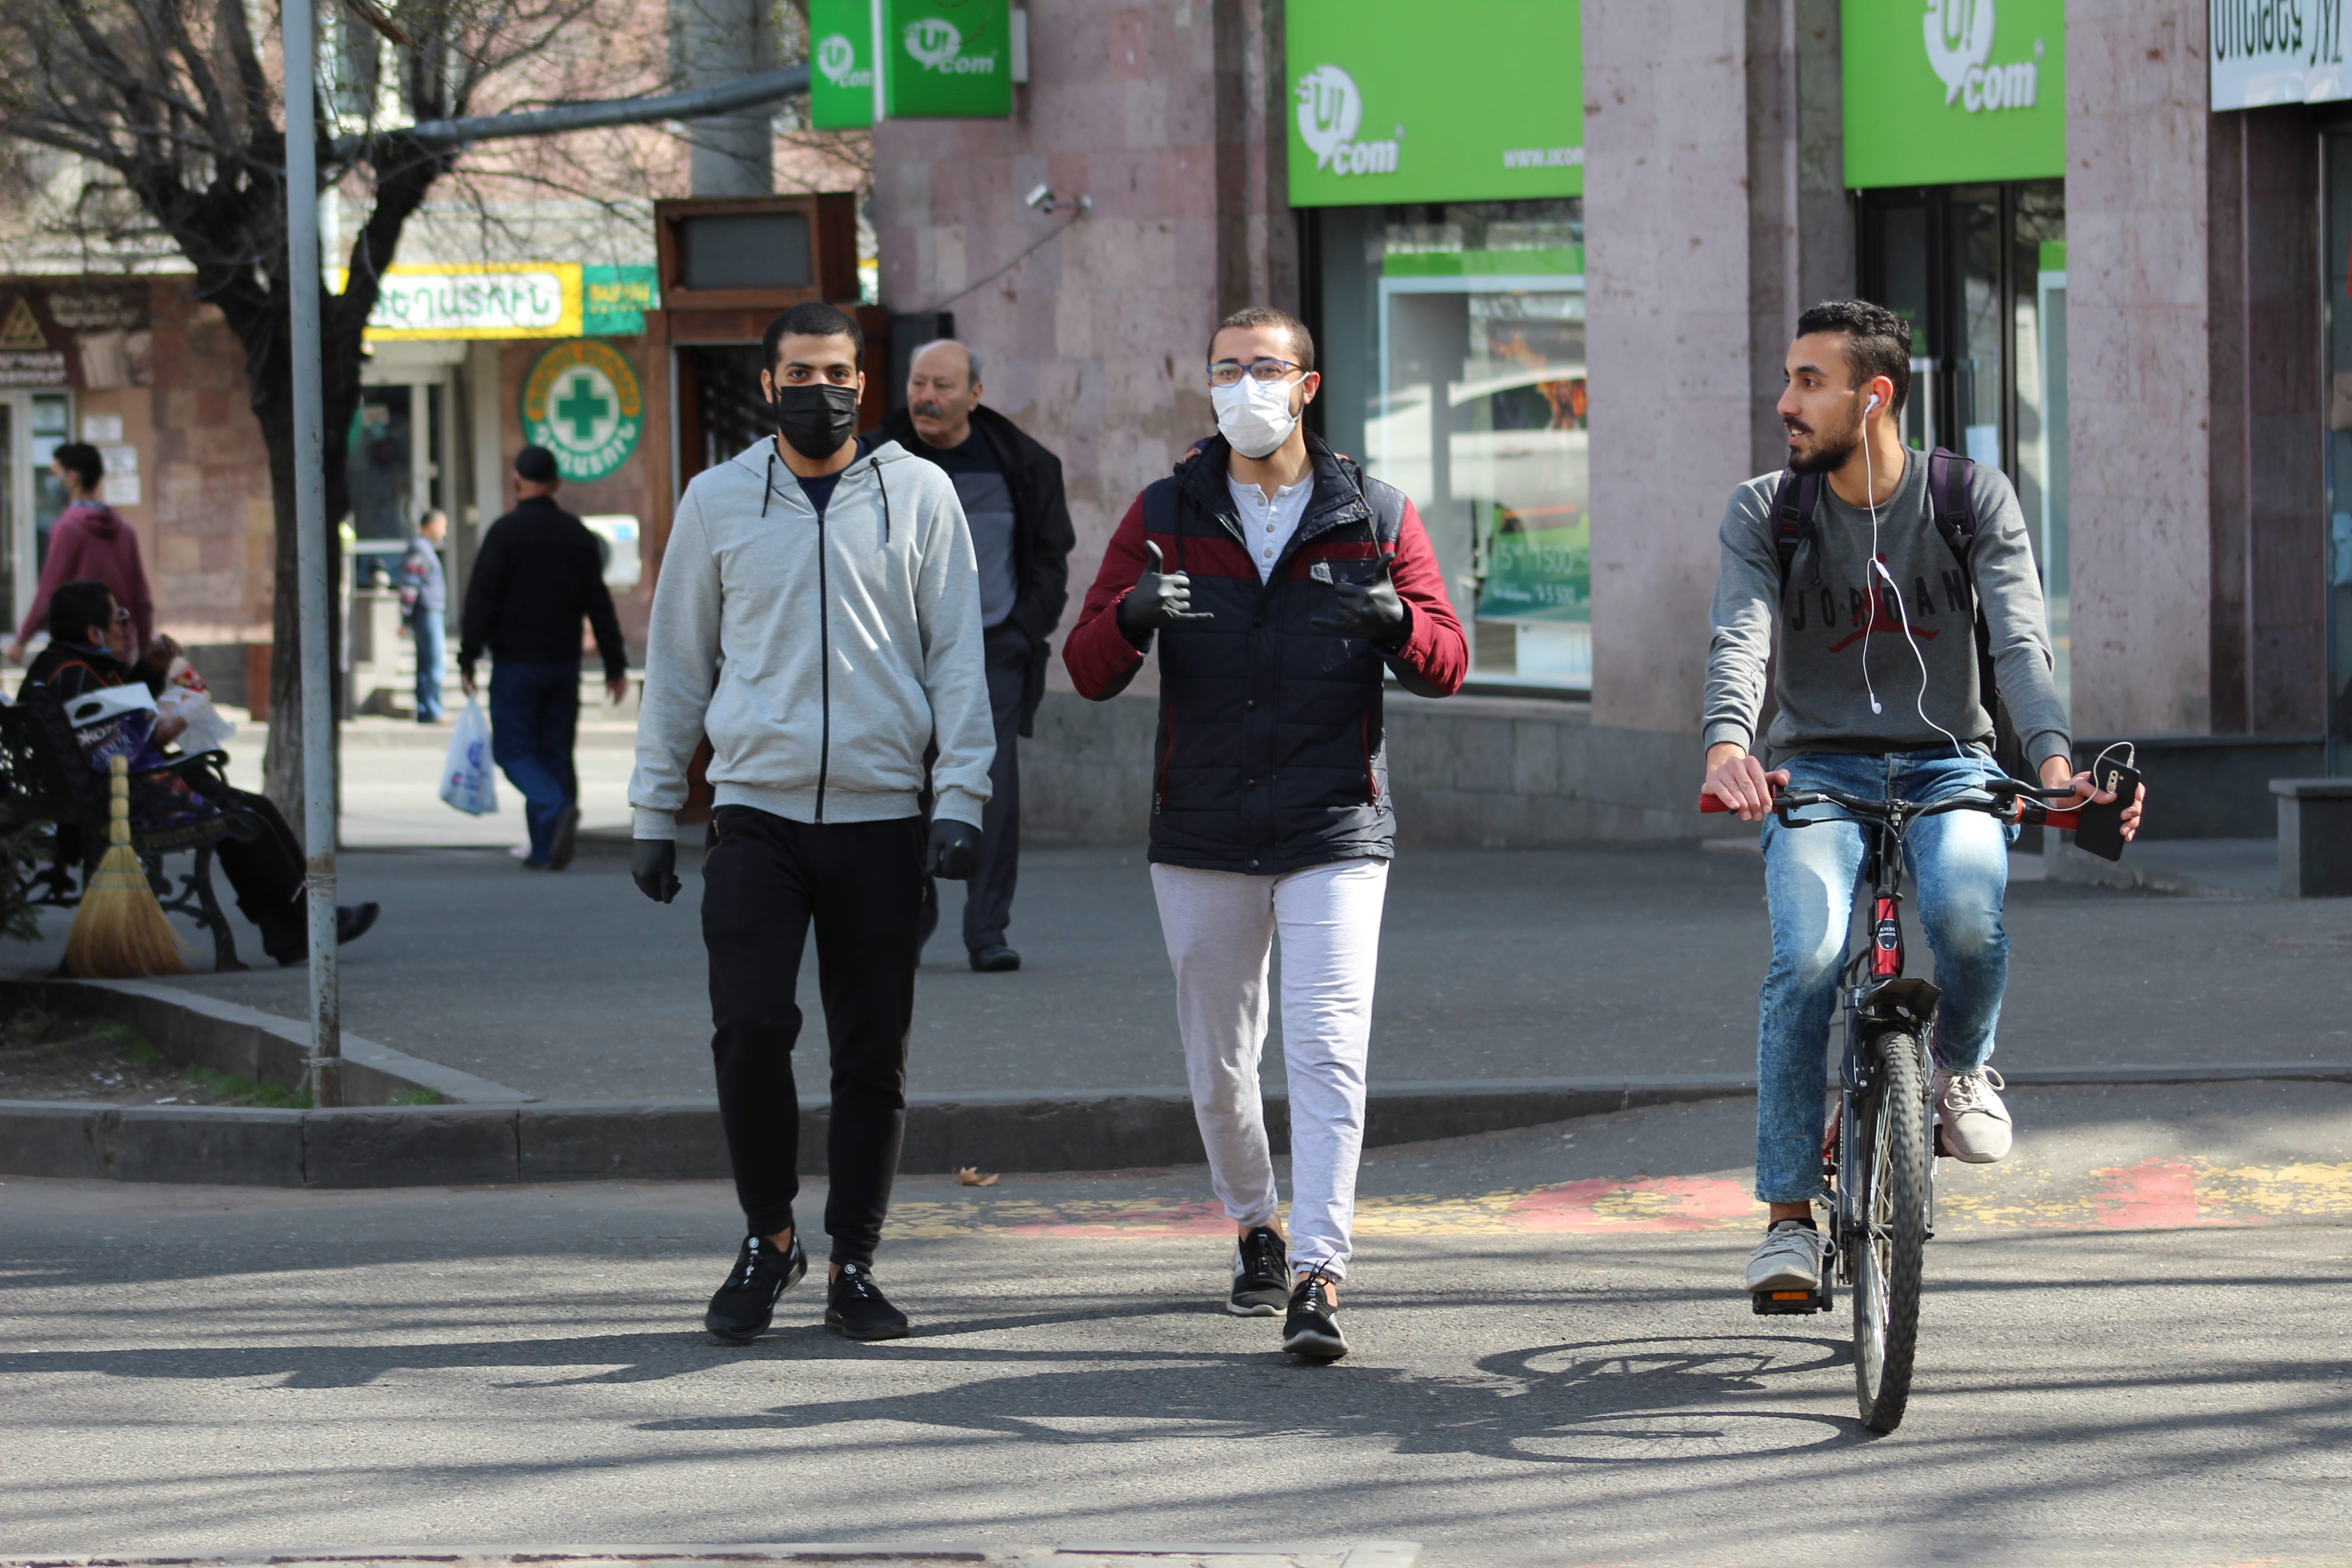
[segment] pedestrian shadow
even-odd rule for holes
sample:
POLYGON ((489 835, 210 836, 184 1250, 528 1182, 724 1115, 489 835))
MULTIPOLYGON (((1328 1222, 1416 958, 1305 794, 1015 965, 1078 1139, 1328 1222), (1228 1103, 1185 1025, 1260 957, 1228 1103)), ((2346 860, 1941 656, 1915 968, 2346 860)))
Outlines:
POLYGON ((1867 1440, 1857 1421, 1785 1408, 1812 1375, 1851 1364, 1851 1348, 1841 1341, 1759 1335, 1610 1340, 1501 1352, 1475 1363, 1478 1376, 1428 1376, 1385 1365, 1297 1363, 1275 1352, 1259 1355, 1172 1355, 1118 1367, 1087 1356, 1088 1365, 1059 1371, 1025 1371, 910 1394, 803 1404, 739 1415, 713 1415, 641 1423, 635 1430, 669 1433, 803 1431, 875 1421, 1070 1446, 1162 1441, 1174 1430, 1251 1438, 1386 1437, 1398 1456, 1471 1456, 1559 1465, 1719 1461, 1729 1457, 1763 1457, 1867 1440))

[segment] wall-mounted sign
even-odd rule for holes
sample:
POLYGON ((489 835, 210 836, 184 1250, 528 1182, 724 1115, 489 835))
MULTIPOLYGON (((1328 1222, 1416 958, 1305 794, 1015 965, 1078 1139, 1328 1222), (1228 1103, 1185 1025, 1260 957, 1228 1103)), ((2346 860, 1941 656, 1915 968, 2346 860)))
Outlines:
POLYGON ((35 283, 0 279, 0 387, 66 387, 96 390, 150 384, 152 345, 147 284, 35 283))
POLYGON ((639 335, 646 331, 645 312, 660 307, 656 268, 650 266, 584 266, 581 268, 583 295, 582 327, 587 336, 639 335))
POLYGON ((488 265, 393 266, 386 271, 363 335, 372 341, 575 337, 582 331, 582 266, 577 263, 523 262, 488 265))
POLYGON ((859 129, 873 124, 875 94, 871 63, 874 36, 873 0, 808 0, 811 123, 817 129, 859 129))
POLYGON ((1007 118, 1011 115, 1013 67, 1009 0, 877 0, 872 8, 871 58, 881 63, 875 85, 875 118, 1007 118))
POLYGON ((1285 13, 1289 200, 1295 207, 1580 195, 1584 189, 1580 10, 1577 0, 1486 0, 1476 7, 1476 25, 1432 26, 1428 7, 1417 0, 1291 0, 1285 13))
POLYGON ((2064 176, 2064 0, 1874 0, 1842 6, 1844 184, 1856 189, 2064 176))
POLYGON ((520 413, 525 442, 546 447, 554 456, 560 475, 568 481, 585 482, 610 477, 633 455, 643 429, 644 402, 639 381, 627 361, 613 348, 591 338, 552 344, 536 359, 521 386, 520 413))
POLYGON ((2347 63, 2344 0, 2209 0, 2209 71, 2211 110, 2218 111, 2289 103, 2321 102, 2352 99, 2352 65, 2347 63))

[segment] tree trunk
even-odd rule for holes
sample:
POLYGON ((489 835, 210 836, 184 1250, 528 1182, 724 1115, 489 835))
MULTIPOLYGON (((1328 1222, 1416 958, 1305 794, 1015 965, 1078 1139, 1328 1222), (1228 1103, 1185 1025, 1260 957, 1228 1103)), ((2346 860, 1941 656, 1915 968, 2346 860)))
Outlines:
MULTIPOLYGON (((304 784, 299 552, 290 357, 273 341, 264 353, 248 357, 262 365, 252 400, 268 452, 274 525, 272 628, 273 641, 268 708, 268 737, 264 758, 264 792, 300 836, 304 831, 304 784)), ((326 505, 321 521, 328 568, 328 642, 330 704, 340 720, 339 652, 341 643, 340 516, 348 503, 344 472, 349 421, 359 396, 355 365, 337 375, 331 346, 325 352, 322 439, 326 505)), ((267 328, 275 341, 278 321, 267 328)))

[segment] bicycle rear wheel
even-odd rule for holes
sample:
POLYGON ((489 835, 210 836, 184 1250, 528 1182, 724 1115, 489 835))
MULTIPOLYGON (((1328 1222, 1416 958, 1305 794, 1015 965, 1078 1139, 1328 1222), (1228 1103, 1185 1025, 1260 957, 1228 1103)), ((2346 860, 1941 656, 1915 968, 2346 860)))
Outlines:
POLYGON ((1853 1249, 1853 1311, 1858 1401, 1863 1423, 1874 1432, 1892 1432, 1903 1418, 1911 1389, 1927 1218, 1929 1153, 1924 1058, 1919 1037, 1903 1030, 1881 1036, 1876 1085, 1858 1104, 1852 1152, 1864 1166, 1854 1220, 1864 1228, 1845 1240, 1853 1249))

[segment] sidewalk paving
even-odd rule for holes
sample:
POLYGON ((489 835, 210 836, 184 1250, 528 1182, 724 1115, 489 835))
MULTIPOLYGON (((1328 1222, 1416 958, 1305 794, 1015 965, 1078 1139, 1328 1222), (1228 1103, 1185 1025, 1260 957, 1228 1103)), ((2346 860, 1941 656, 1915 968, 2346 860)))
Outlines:
MULTIPOLYGON (((1389 888, 1370 1071, 1376 1083, 1752 1073, 1757 994, 1769 947, 1757 858, 1673 846, 1404 855, 1389 888)), ((709 1013, 692 856, 679 901, 657 907, 637 895, 617 857, 586 856, 560 876, 522 873, 498 849, 348 853, 341 861, 344 898, 380 900, 384 917, 341 965, 345 1024, 354 1033, 548 1100, 709 1097, 709 1013)), ((2012 976, 1999 1063, 2021 1068, 2352 1060, 2352 904, 2172 898, 2043 881, 2010 889, 2012 976)), ((1028 852, 1012 936, 1027 966, 1018 974, 973 975, 962 962, 955 884, 919 984, 909 1087, 919 1091, 1182 1089, 1170 974, 1141 849, 1074 848, 1028 852)), ((168 983, 293 1018, 307 1016, 307 972, 270 967, 168 983)), ((803 961, 802 1081, 824 1081, 814 952, 803 961)), ((10 968, 55 968, 68 920, 50 912, 43 942, 5 951, 10 968)), ((1280 1082, 1278 1023, 1265 1076, 1280 1082)), ((258 939, 246 927, 243 950, 258 961, 258 939)))

